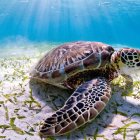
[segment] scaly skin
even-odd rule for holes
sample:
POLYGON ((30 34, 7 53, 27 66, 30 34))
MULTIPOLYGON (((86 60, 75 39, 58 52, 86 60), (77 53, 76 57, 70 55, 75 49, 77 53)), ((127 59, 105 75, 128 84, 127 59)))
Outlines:
POLYGON ((118 70, 112 65, 107 65, 105 68, 95 69, 88 70, 77 73, 68 78, 65 82, 64 80, 64 86, 68 86, 66 87, 74 90, 80 85, 85 82, 94 79, 92 78, 103 77, 109 80, 110 81, 111 81, 117 77, 118 77, 118 70))
POLYGON ((108 80, 102 77, 99 77, 87 82, 86 82, 77 88, 75 91, 69 98, 66 102, 64 106, 59 110, 55 112, 52 116, 46 119, 40 131, 40 135, 41 137, 54 136, 62 135, 71 131, 83 125, 89 121, 93 120, 103 109, 106 105, 106 104, 109 100, 111 96, 110 93, 111 93, 111 89, 108 80))

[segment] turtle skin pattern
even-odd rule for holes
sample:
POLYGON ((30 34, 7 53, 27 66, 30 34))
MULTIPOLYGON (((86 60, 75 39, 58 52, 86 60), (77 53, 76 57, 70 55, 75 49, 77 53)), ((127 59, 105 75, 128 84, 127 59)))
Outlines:
POLYGON ((111 89, 108 80, 107 80, 103 77, 99 77, 89 81, 88 81, 79 86, 75 91, 69 98, 66 102, 64 106, 53 114, 52 116, 46 119, 40 131, 40 135, 41 137, 52 136, 62 135, 71 131, 77 128, 94 119, 104 108, 109 100, 111 96, 110 93, 111 93, 111 89))

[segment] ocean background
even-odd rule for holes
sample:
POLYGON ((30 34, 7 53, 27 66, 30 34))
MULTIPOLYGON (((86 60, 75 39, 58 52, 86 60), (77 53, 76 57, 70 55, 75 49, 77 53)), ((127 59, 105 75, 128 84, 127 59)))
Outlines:
POLYGON ((127 47, 140 48, 140 0, 9 0, 0 0, 0 46, 1 56, 11 53, 15 55, 23 52, 23 51, 31 53, 35 49, 40 49, 44 51, 63 43, 68 42, 81 40, 86 41, 98 41, 110 44, 115 47, 127 47))
MULTIPOLYGON (((128 47, 140 49, 140 0, 0 0, 0 139, 7 140, 43 140, 38 135, 42 122, 56 110, 62 107, 67 99, 72 94, 71 91, 63 90, 36 80, 31 78, 29 74, 44 53, 57 46, 66 42, 83 41, 97 41, 106 43, 112 45, 115 49, 119 49, 123 47, 128 47)), ((125 82, 125 79, 121 76, 111 83, 112 91, 112 96, 107 106, 101 114, 96 119, 73 132, 67 135, 61 136, 59 137, 47 138, 47 140, 98 140, 125 140, 123 139, 130 140, 140 140, 140 73, 134 70, 133 83, 134 84, 125 82)))

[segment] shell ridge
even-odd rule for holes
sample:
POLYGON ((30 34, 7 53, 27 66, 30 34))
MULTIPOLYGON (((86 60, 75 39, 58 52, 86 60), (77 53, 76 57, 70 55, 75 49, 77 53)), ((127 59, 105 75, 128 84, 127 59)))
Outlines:
MULTIPOLYGON (((54 82, 59 81, 61 81, 65 80, 65 76, 66 74, 67 78, 71 76, 71 74, 75 74, 78 72, 90 69, 92 65, 93 69, 97 69, 101 67, 104 62, 104 57, 108 56, 110 54, 107 43, 106 45, 100 42, 73 42, 75 43, 66 44, 62 45, 57 48, 52 49, 52 50, 45 55, 44 56, 33 69, 33 77, 37 77, 38 76, 40 78, 47 79, 45 80, 52 78, 52 81, 54 78, 54 82), (55 78, 57 78, 56 81, 55 80, 55 78), (105 52, 107 51, 108 53, 105 52)), ((105 60, 108 61, 108 60, 109 59, 105 60)))
MULTIPOLYGON (((83 61, 92 55, 94 52, 91 53, 91 54, 81 60, 79 60, 73 63, 67 65, 67 66, 71 66, 71 65, 81 62, 79 61, 83 61)), ((60 70, 61 68, 60 69, 50 70, 46 72, 42 72, 42 73, 46 74, 52 71, 55 71, 53 72, 60 70)), ((41 73, 40 70, 39 72, 36 68, 37 72, 41 73)), ((67 62, 69 62, 68 59, 67 62)))

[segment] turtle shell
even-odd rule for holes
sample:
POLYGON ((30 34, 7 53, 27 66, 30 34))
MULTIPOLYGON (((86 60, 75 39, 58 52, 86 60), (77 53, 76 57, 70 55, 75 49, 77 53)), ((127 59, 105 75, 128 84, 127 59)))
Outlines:
POLYGON ((50 83, 57 83, 62 82, 72 75, 78 73, 78 72, 90 69, 98 69, 105 66, 105 65, 110 63, 110 57, 114 50, 112 47, 106 44, 104 44, 100 42, 74 42, 72 43, 68 43, 60 46, 45 54, 40 60, 34 68, 31 73, 31 76, 34 77, 44 80, 50 83))

